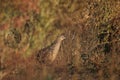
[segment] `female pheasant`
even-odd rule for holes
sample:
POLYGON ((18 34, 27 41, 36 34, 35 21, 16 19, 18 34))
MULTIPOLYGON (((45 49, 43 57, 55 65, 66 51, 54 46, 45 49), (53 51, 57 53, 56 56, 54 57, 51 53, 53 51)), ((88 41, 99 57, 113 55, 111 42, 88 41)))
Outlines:
POLYGON ((62 42, 65 38, 62 34, 61 36, 60 36, 50 45, 49 46, 38 51, 37 56, 36 54, 37 62, 38 60, 40 64, 50 64, 55 60, 57 55, 60 48, 60 46, 62 42))

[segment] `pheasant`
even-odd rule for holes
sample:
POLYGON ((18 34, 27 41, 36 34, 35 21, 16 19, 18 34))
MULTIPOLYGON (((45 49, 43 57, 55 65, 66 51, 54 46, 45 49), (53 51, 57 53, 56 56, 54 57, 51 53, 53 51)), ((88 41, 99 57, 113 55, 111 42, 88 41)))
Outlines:
POLYGON ((65 38, 66 37, 62 35, 60 36, 50 45, 49 46, 38 51, 36 56, 37 60, 37 62, 38 60, 40 64, 50 64, 55 60, 57 55, 60 48, 60 46, 62 42, 65 38))

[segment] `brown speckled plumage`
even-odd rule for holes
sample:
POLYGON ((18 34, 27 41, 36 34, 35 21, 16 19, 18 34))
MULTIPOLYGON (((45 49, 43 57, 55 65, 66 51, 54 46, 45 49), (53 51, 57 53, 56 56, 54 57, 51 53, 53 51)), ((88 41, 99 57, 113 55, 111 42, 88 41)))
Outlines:
POLYGON ((40 64, 44 64, 48 65, 52 63, 55 59, 58 53, 60 46, 62 42, 65 38, 63 35, 59 37, 51 44, 51 45, 38 51, 37 56, 36 54, 37 62, 38 60, 40 64))

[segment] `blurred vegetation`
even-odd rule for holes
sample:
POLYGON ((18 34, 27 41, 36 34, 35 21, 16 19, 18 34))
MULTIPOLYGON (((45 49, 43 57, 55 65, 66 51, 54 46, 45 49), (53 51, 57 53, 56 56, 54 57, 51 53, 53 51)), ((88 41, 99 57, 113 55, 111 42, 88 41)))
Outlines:
POLYGON ((120 54, 120 24, 120 0, 91 0, 92 1, 84 0, 0 0, 0 60, 1 58, 0 67, 0 76, 2 77, 2 72, 7 73, 0 79, 7 80, 89 80, 95 80, 93 79, 102 80, 120 80, 120 58, 119 60, 120 54), (61 34, 65 34, 66 38, 62 45, 56 60, 52 66, 45 67, 41 67, 41 65, 37 64, 33 58, 36 51, 49 45, 61 34))

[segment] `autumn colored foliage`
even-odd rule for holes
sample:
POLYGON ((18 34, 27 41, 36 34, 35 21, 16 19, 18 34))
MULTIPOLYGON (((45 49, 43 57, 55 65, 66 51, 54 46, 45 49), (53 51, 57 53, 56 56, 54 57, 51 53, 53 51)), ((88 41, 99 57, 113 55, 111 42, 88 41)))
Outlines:
POLYGON ((119 80, 120 78, 120 39, 120 1, 118 0, 79 0, 0 0, 0 61, 0 80, 119 80), (54 63, 50 66, 41 65, 36 59, 36 55, 37 51, 48 46, 62 33, 66 38, 63 42, 61 46, 60 50, 54 63))

